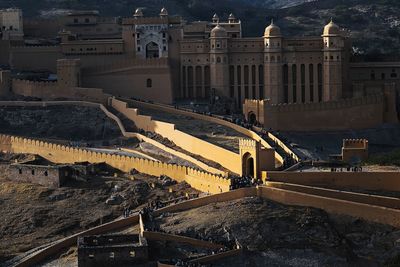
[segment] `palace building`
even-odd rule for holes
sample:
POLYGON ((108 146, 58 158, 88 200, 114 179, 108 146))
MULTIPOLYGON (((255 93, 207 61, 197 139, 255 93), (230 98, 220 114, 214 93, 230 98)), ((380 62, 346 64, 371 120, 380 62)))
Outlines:
MULTIPOLYGON (((232 14, 225 20, 220 19, 216 13, 209 22, 199 21, 188 23, 178 16, 170 16, 164 7, 158 17, 146 17, 141 9, 137 9, 130 18, 117 19, 101 18, 96 11, 72 12, 63 18, 57 30, 60 42, 52 46, 10 46, 2 52, 0 59, 6 58, 12 68, 20 70, 46 69, 56 72, 58 59, 79 59, 79 86, 90 88, 100 88, 112 95, 130 97, 170 104, 180 100, 201 100, 218 99, 227 101, 237 110, 243 110, 247 120, 273 128, 290 129, 284 119, 266 115, 267 109, 271 115, 279 111, 296 110, 295 114, 312 113, 310 120, 320 120, 328 106, 359 114, 351 120, 364 120, 361 115, 369 117, 362 110, 367 105, 373 118, 366 124, 361 122, 359 127, 367 127, 376 123, 395 122, 398 118, 397 111, 399 90, 400 62, 351 62, 351 41, 347 33, 331 20, 325 27, 321 27, 321 35, 308 37, 286 37, 277 24, 272 21, 260 37, 242 37, 241 21, 232 14), (354 106, 360 107, 356 112, 354 106)), ((329 116, 337 112, 329 111, 329 116)), ((311 122, 310 129, 314 128, 311 122)))

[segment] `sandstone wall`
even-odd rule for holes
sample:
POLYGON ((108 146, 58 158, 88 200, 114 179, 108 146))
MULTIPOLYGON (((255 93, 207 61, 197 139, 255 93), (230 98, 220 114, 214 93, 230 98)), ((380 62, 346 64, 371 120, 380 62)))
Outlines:
POLYGON ((150 116, 140 115, 138 109, 128 108, 127 103, 116 99, 112 99, 112 106, 118 111, 134 122, 137 127, 146 131, 154 132, 174 142, 178 146, 186 150, 210 160, 220 163, 222 166, 236 174, 241 174, 242 168, 240 155, 217 146, 185 133, 175 129, 175 125, 168 123, 152 120, 150 116))
POLYGON ((59 86, 57 82, 41 82, 25 80, 13 79, 12 82, 12 90, 15 94, 40 98, 43 100, 48 100, 60 98, 73 99, 71 100, 91 101, 106 104, 108 99, 110 95, 104 93, 102 89, 93 88, 71 87, 65 87, 59 86))
POLYGON ((383 123, 384 105, 384 99, 383 95, 375 95, 357 99, 353 99, 322 103, 275 105, 277 106, 265 105, 264 122, 265 128, 271 128, 275 130, 297 131, 318 130, 324 131, 331 130, 354 129, 360 129, 374 127, 383 123))
POLYGON ((113 95, 118 96, 132 97, 160 102, 169 104, 173 102, 173 95, 171 74, 171 70, 167 60, 165 59, 141 60, 132 60, 115 62, 114 64, 83 69, 82 74, 82 82, 83 86, 90 87, 102 88, 107 92, 113 95))
POLYGON ((400 191, 400 172, 265 172, 263 175, 267 181, 281 182, 286 183, 298 184, 323 187, 350 188, 384 191, 400 191))
POLYGON ((7 152, 37 154, 52 162, 59 163, 71 163, 80 162, 101 163, 103 162, 126 173, 135 168, 139 172, 159 177, 165 175, 179 182, 186 181, 193 187, 199 190, 207 189, 205 192, 213 194, 225 191, 229 191, 231 180, 221 176, 203 172, 188 167, 170 164, 129 156, 124 156, 106 153, 96 152, 79 148, 50 143, 36 140, 17 137, 9 137, 5 135, 0 135, 0 141, 4 142, 1 147, 4 149, 10 148, 7 152), (7 145, 9 141, 12 145, 7 145))

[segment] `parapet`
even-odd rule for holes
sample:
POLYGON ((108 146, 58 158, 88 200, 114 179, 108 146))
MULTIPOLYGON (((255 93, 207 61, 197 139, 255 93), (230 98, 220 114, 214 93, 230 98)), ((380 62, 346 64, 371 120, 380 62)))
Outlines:
POLYGON ((346 149, 356 148, 359 149, 368 149, 368 140, 364 139, 344 139, 343 142, 343 148, 346 149))
POLYGON ((239 142, 239 147, 242 148, 256 148, 257 146, 257 142, 255 140, 247 139, 240 139, 239 142))
POLYGON ((384 96, 381 92, 380 94, 375 94, 357 98, 344 99, 335 101, 324 102, 310 103, 291 103, 269 104, 265 104, 265 109, 271 112, 293 112, 312 111, 316 111, 337 109, 350 108, 356 106, 361 106, 365 105, 376 104, 384 102, 384 96))
POLYGON ((57 67, 66 67, 71 66, 76 67, 74 66, 79 66, 81 65, 80 60, 81 59, 58 59, 57 62, 57 67))

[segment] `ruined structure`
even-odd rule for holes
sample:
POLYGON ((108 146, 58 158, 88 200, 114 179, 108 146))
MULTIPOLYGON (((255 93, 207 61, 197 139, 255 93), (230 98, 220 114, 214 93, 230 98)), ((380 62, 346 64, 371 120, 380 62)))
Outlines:
POLYGON ((364 161, 368 159, 368 140, 364 139, 345 139, 344 141, 343 139, 342 156, 342 160, 345 162, 360 162, 364 161))
POLYGON ((78 266, 82 267, 107 266, 115 265, 122 266, 129 266, 140 263, 146 263, 148 259, 148 247, 146 238, 141 235, 108 235, 104 236, 89 236, 79 237, 78 242, 78 266))

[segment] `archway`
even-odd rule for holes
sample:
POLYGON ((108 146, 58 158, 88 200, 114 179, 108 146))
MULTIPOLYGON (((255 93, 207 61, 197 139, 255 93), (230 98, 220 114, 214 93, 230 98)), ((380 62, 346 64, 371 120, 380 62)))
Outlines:
POLYGON ((146 45, 146 58, 159 58, 159 48, 158 44, 154 42, 151 42, 146 45))
POLYGON ((255 114, 252 112, 251 111, 248 115, 248 120, 250 124, 255 125, 257 123, 257 119, 255 114))
POLYGON ((243 168, 242 175, 244 176, 255 177, 254 160, 254 159, 250 153, 245 153, 243 156, 242 160, 243 168))

